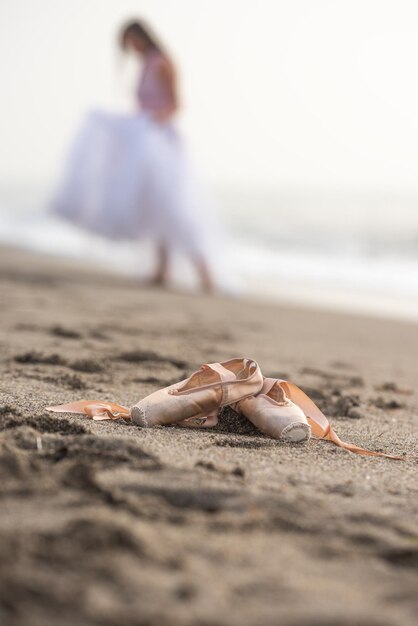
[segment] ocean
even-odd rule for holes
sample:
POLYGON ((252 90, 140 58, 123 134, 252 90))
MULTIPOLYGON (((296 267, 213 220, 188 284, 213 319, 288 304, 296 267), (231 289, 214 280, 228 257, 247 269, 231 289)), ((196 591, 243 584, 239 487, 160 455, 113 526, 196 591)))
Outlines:
MULTIPOLYGON (((325 309, 383 316, 387 318, 418 320, 418 198, 412 194, 376 193, 338 189, 334 190, 307 189, 267 190, 244 189, 237 186, 212 190, 217 204, 216 218, 225 232, 214 256, 217 282, 226 293, 325 309)), ((79 260, 96 267, 101 266, 122 274, 144 276, 152 270, 152 247, 150 243, 111 243, 85 233, 49 215, 46 208, 48 204, 48 186, 10 185, 0 190, 0 243, 79 260)), ((175 258, 173 280, 182 288, 193 288, 194 280, 192 270, 183 258, 175 258)))

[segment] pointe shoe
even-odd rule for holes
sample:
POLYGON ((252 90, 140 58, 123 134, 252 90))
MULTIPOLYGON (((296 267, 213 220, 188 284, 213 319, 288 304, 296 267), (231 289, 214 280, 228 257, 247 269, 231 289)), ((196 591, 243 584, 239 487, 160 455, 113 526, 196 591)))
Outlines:
POLYGON ((298 387, 292 383, 284 380, 279 380, 280 385, 284 391, 288 399, 298 406, 304 413, 312 430, 312 435, 319 439, 323 439, 331 442, 337 446, 356 454, 370 456, 388 458, 394 460, 405 460, 406 457, 388 454, 387 453, 368 450, 352 444, 342 441, 331 426, 327 418, 324 414, 308 396, 298 387))
POLYGON ((233 406, 234 410, 242 414, 261 431, 273 438, 292 443, 298 443, 310 440, 311 430, 303 410, 287 397, 285 391, 281 385, 281 381, 269 378, 264 378, 263 387, 257 395, 241 400, 233 406))
POLYGON ((150 427, 158 425, 177 424, 184 426, 210 427, 216 425, 220 409, 224 406, 232 404, 243 398, 251 396, 261 390, 263 378, 258 364, 253 359, 239 358, 220 363, 213 363, 204 365, 187 379, 153 393, 139 402, 131 408, 131 417, 133 422, 143 427, 150 427))
POLYGON ((264 379, 263 388, 259 395, 254 398, 249 398, 237 403, 236 410, 242 412, 261 430, 270 436, 283 439, 292 442, 299 442, 306 441, 312 434, 315 438, 327 440, 335 445, 355 454, 387 458, 395 460, 405 460, 405 457, 398 456, 380 452, 368 450, 341 440, 331 426, 326 416, 306 394, 294 384, 284 380, 264 379))

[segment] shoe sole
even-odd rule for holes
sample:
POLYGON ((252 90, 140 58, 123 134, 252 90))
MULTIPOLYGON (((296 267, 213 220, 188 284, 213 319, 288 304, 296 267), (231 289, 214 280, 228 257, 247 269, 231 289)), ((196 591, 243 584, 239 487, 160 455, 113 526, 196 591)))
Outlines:
POLYGON ((281 435, 281 439, 286 442, 291 443, 301 443, 310 439, 311 431, 311 427, 307 424, 298 422, 294 422, 285 427, 281 435))

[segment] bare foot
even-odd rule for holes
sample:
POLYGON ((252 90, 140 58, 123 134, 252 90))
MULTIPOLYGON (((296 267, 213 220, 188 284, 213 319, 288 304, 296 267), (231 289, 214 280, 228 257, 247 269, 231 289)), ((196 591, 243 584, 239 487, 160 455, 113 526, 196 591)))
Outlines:
POLYGON ((139 281, 141 286, 147 288, 151 288, 153 287, 158 288, 162 288, 167 287, 168 281, 167 276, 158 274, 150 277, 139 281))

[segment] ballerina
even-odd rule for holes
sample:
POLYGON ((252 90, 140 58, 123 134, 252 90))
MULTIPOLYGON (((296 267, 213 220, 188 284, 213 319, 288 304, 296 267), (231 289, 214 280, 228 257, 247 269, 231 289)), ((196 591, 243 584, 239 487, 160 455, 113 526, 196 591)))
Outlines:
POLYGON ((184 146, 173 121, 179 109, 177 90, 176 73, 173 63, 151 32, 142 22, 134 21, 121 28, 120 43, 123 51, 133 51, 142 61, 142 70, 136 95, 137 109, 135 115, 122 115, 96 111, 89 114, 73 146, 63 180, 54 199, 53 212, 94 233, 110 239, 138 240, 143 237, 150 237, 156 244, 157 266, 149 283, 160 285, 167 284, 171 253, 177 249, 186 254, 196 268, 202 287, 211 291, 213 284, 208 259, 209 248, 208 235, 210 228, 202 213, 202 195, 191 171, 184 146))

